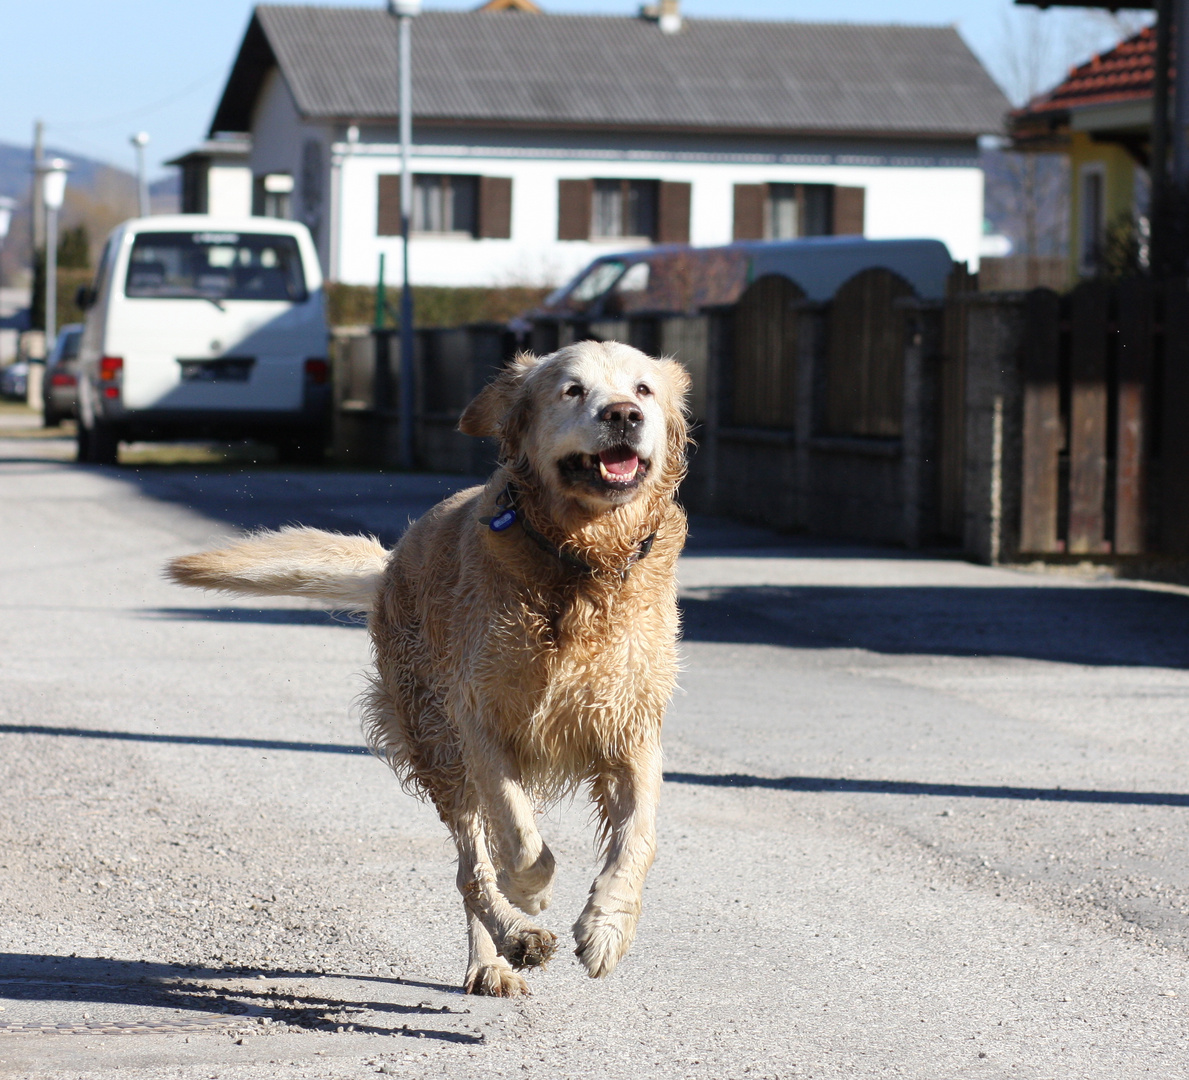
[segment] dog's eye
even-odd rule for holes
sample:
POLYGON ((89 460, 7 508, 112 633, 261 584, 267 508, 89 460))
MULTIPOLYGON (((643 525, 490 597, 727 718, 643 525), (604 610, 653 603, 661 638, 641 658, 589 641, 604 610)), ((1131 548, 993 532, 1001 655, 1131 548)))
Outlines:
POLYGON ((572 384, 564 389, 564 396, 574 398, 578 398, 583 396, 585 391, 581 384, 572 384))
POLYGON ((645 396, 649 396, 653 393, 651 389, 646 383, 642 383, 637 386, 636 391, 637 395, 642 397, 645 396))

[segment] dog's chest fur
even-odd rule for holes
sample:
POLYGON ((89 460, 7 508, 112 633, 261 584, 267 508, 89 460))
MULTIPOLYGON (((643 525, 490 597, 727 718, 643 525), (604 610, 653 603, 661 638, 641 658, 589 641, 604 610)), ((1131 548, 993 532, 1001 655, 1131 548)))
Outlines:
MULTIPOLYGON (((614 573, 585 577, 560 572, 534 577, 517 558, 539 566, 540 552, 512 536, 495 540, 497 554, 514 556, 494 573, 482 546, 493 541, 474 528, 479 513, 473 498, 443 505, 433 545, 423 542, 421 523, 415 524, 396 551, 372 633, 388 646, 376 655, 381 671, 399 672, 425 689, 424 699, 440 703, 444 721, 459 732, 479 727, 497 745, 513 753, 527 778, 542 789, 567 785, 624 756, 641 736, 656 735, 677 679, 675 563, 684 535, 684 519, 679 510, 646 559, 634 565, 625 581, 614 573)), ((415 740, 421 718, 412 715, 405 735, 415 740)))
POLYGON ((514 745, 523 764, 582 773, 600 763, 621 759, 628 747, 658 728, 675 683, 677 622, 674 592, 662 566, 639 571, 633 581, 604 583, 586 582, 550 595, 538 596, 513 609, 518 614, 489 643, 475 688, 493 707, 489 715, 503 739, 514 745))

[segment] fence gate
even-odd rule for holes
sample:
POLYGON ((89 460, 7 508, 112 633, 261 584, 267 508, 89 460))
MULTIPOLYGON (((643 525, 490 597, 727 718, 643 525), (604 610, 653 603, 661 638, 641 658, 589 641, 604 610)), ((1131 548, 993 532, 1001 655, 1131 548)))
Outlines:
POLYGON ((734 313, 733 365, 731 375, 729 423, 735 426, 790 429, 794 426, 797 336, 797 305, 806 294, 785 276, 769 275, 760 278, 749 287, 740 299, 734 313))
POLYGON ((861 271, 839 288, 830 307, 828 327, 828 353, 826 387, 826 426, 828 434, 893 438, 902 435, 904 396, 904 365, 906 310, 895 302, 916 296, 908 282, 884 268, 861 271))

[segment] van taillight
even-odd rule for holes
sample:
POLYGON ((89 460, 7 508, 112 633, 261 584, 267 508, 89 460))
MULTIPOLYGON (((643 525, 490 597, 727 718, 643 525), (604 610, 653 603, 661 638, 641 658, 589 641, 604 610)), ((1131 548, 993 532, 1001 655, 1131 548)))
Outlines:
POLYGON ((317 385, 325 385, 329 379, 329 363, 324 359, 306 359, 305 364, 305 375, 308 382, 317 385))
POLYGON ((103 356, 99 362, 99 377, 101 381, 108 382, 113 382, 121 375, 123 366, 123 359, 119 357, 103 356))
POLYGON ((63 386, 75 386, 77 381, 76 377, 73 373, 67 372, 54 372, 51 376, 50 382, 52 386, 60 387, 63 386))

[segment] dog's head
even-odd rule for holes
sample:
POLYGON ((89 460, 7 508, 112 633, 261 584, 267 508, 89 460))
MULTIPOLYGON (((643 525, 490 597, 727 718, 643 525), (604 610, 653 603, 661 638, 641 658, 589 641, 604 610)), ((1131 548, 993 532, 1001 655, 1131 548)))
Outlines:
POLYGON ((646 494, 671 493, 683 475, 688 432, 684 407, 691 380, 683 368, 672 360, 656 359, 620 342, 584 342, 571 345, 541 359, 523 353, 466 408, 459 424, 464 433, 499 438, 502 460, 520 479, 533 481, 554 495, 598 511, 625 505, 646 494))

